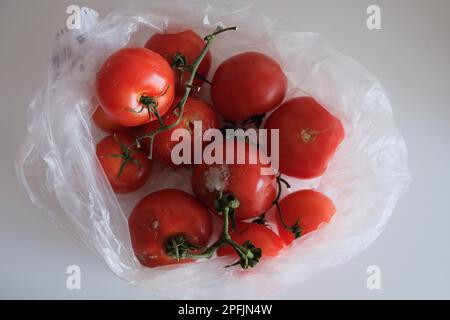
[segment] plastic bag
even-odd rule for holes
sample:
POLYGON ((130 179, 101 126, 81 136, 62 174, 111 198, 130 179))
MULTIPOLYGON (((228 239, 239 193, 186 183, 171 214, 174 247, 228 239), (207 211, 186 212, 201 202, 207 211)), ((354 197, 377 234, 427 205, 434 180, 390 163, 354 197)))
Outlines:
POLYGON ((102 258, 113 272, 132 283, 169 297, 180 298, 262 298, 294 284, 323 269, 344 263, 369 245, 382 231, 398 200, 408 187, 407 151, 403 140, 394 123, 390 104, 378 81, 355 61, 333 50, 315 33, 285 31, 276 28, 270 20, 251 7, 237 9, 204 3, 148 1, 113 13, 100 21, 95 11, 83 7, 81 29, 64 33, 57 38, 46 81, 36 94, 29 107, 28 134, 18 153, 16 168, 18 178, 34 204, 44 210, 55 223, 80 239, 85 245, 102 258), (239 26, 239 30, 221 35, 212 46, 213 63, 210 76, 223 59, 243 51, 255 50, 266 53, 279 61, 289 80, 288 98, 306 94, 314 97, 343 122, 347 135, 324 175, 318 179, 302 181, 290 178, 294 190, 309 187, 315 188, 331 197, 337 206, 337 212, 330 223, 296 241, 276 259, 265 259, 254 269, 245 271, 235 268, 223 268, 231 258, 217 258, 179 266, 171 266, 153 269, 142 267, 133 254, 127 223, 127 218, 137 201, 149 192, 174 186, 190 192, 189 171, 156 167, 149 183, 134 194, 116 197, 101 170, 95 154, 95 144, 103 135, 92 122, 95 72, 112 52, 125 46, 142 46, 151 34, 167 30, 174 31, 191 28, 201 35, 209 34, 219 24, 225 26, 239 26))

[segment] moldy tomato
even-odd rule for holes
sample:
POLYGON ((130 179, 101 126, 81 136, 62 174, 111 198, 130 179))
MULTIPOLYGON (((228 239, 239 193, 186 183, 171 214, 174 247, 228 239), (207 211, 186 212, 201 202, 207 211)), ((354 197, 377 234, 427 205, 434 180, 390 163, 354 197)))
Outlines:
POLYGON ((239 206, 235 211, 235 218, 238 220, 243 220, 255 217, 268 210, 274 201, 276 194, 276 177, 270 166, 261 162, 261 155, 257 147, 242 140, 234 139, 232 140, 226 140, 216 149, 220 154, 216 155, 225 159, 227 147, 234 148, 234 159, 233 164, 227 164, 224 160, 223 164, 208 164, 204 163, 194 165, 192 180, 192 188, 197 197, 201 201, 211 210, 216 212, 216 200, 219 193, 229 193, 239 201, 239 206), (238 164, 238 149, 244 150, 245 154, 244 163, 238 164), (263 169, 271 171, 274 174, 262 174, 263 169), (255 163, 250 163, 249 159, 256 159, 255 163))

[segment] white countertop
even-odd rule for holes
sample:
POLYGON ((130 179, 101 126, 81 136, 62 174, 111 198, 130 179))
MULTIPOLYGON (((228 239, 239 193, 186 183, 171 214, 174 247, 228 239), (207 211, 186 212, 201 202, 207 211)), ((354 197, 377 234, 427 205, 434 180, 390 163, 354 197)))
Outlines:
MULTIPOLYGON (((300 299, 315 298, 450 298, 450 142, 450 2, 446 0, 402 0, 378 1, 356 0, 324 1, 301 0, 255 1, 231 1, 237 3, 253 3, 266 15, 278 20, 280 25, 294 30, 319 32, 333 47, 357 60, 380 79, 392 102, 396 122, 407 143, 412 180, 409 191, 400 201, 384 232, 369 248, 345 265, 324 271, 290 289, 278 294, 274 298, 300 299), (373 3, 381 7, 382 30, 369 31, 366 26, 366 8, 373 3), (368 265, 379 265, 382 273, 382 290, 368 290, 366 284, 368 265)), ((96 257, 81 244, 54 227, 30 202, 18 185, 13 169, 15 153, 25 133, 26 108, 32 94, 42 80, 54 34, 63 26, 67 17, 66 8, 75 1, 42 0, 38 1, 2 0, 0 4, 0 93, 2 109, 0 139, 3 152, 0 161, 0 298, 101 298, 149 299, 158 298, 146 290, 134 287, 117 277, 96 257), (66 267, 73 264, 79 265, 82 271, 82 290, 67 290, 66 285, 66 267)), ((81 3, 93 8, 103 16, 126 1, 86 0, 81 3)))

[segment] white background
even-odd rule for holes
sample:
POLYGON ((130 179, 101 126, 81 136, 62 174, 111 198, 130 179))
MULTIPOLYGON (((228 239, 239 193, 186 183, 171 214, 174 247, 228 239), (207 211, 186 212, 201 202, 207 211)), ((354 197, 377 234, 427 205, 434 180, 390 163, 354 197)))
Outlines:
MULTIPOLYGON (((374 0, 326 0, 255 1, 216 1, 226 3, 253 4, 269 17, 278 21, 280 26, 299 31, 312 31, 321 33, 333 47, 359 61, 380 79, 392 102, 396 122, 407 141, 412 182, 408 192, 399 203, 385 231, 372 246, 345 265, 321 272, 312 278, 273 297, 288 299, 323 298, 450 298, 450 129, 450 0, 392 0, 388 1, 374 0), (382 30, 369 31, 366 26, 366 9, 371 4, 378 4, 382 11, 382 30), (366 267, 373 264, 379 265, 382 272, 382 290, 369 291, 366 286, 366 267)), ((43 79, 52 41, 56 32, 65 25, 67 5, 74 4, 90 6, 103 16, 126 2, 117 0, 58 0, 0 0, 0 138, 2 150, 0 158, 0 298, 126 298, 158 299, 144 289, 136 288, 118 278, 98 259, 80 244, 54 227, 28 200, 16 181, 13 166, 16 151, 25 133, 26 107, 34 91, 43 79), (82 272, 82 290, 66 290, 66 267, 72 264, 80 265, 82 272)))

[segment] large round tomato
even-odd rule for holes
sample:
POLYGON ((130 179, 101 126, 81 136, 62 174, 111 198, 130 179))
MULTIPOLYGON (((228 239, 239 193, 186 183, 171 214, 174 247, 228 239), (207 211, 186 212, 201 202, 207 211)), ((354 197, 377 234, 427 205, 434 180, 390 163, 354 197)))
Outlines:
POLYGON ((130 132, 133 128, 131 127, 126 127, 121 125, 115 121, 112 117, 107 114, 101 106, 97 106, 93 114, 92 113, 92 118, 97 127, 106 132, 111 133, 130 132))
MULTIPOLYGON (((219 128, 220 123, 212 107, 207 103, 200 99, 189 97, 186 102, 183 115, 180 124, 169 130, 164 131, 155 136, 153 147, 153 155, 155 159, 168 166, 178 166, 181 164, 174 164, 171 156, 172 150, 180 141, 172 141, 171 137, 173 132, 178 129, 185 129, 189 135, 183 137, 182 139, 190 141, 191 149, 191 155, 190 163, 186 163, 185 165, 192 164, 194 155, 194 121, 200 121, 202 130, 197 133, 199 136, 197 141, 202 141, 203 133, 207 130, 213 128, 219 128)), ((174 110, 168 113, 163 119, 164 125, 169 125, 175 122, 178 118, 178 109, 172 109, 174 110)), ((144 134, 148 134, 155 131, 159 128, 159 122, 153 122, 144 126, 143 129, 144 134)), ((174 102, 174 106, 179 102, 180 97, 177 97, 174 102)), ((201 153, 202 149, 200 146, 199 150, 201 153)), ((148 147, 148 143, 144 145, 148 147)))
POLYGON ((223 62, 216 71, 213 77, 211 88, 211 98, 214 106, 217 110, 225 119, 238 122, 250 118, 251 116, 263 114, 277 107, 283 100, 285 96, 287 88, 287 80, 278 63, 271 58, 261 53, 253 52, 246 52, 232 57, 223 62))
MULTIPOLYGON (((256 247, 262 249, 262 256, 277 256, 284 247, 284 242, 279 236, 266 226, 260 224, 240 222, 236 224, 236 231, 231 230, 230 234, 233 240, 242 245, 247 241, 251 241, 256 247)), ((237 254, 231 246, 226 246, 219 248, 217 252, 218 256, 237 254)))
MULTIPOLYGON (((216 212, 215 204, 219 193, 229 193, 239 201, 239 206, 235 211, 235 216, 237 220, 243 220, 255 217, 263 213, 269 209, 276 195, 276 177, 269 165, 263 164, 262 159, 257 147, 243 141, 244 140, 225 140, 216 150, 215 156, 218 158, 226 159, 227 144, 230 151, 234 148, 233 157, 229 156, 232 161, 223 162, 223 164, 214 163, 210 164, 203 163, 194 165, 192 180, 192 188, 198 199, 206 205, 211 210, 216 212), (238 163, 238 152, 243 154, 241 164, 238 163), (257 160, 250 164, 251 159, 257 160)), ((206 148, 214 146, 214 142, 206 148)))
MULTIPOLYGON (((145 45, 145 47, 163 55, 172 67, 174 71, 175 80, 177 91, 181 91, 184 90, 186 82, 190 76, 190 71, 181 72, 177 67, 189 66, 193 64, 204 48, 205 42, 198 34, 191 30, 186 30, 186 31, 175 33, 159 33, 155 34, 149 39, 145 45)), ((208 74, 211 64, 211 55, 209 51, 200 64, 196 73, 206 78, 208 74)), ((204 83, 200 77, 196 77, 194 80, 193 85, 199 87, 204 83)))
POLYGON ((129 226, 132 244, 135 254, 140 262, 145 266, 152 267, 178 263, 189 262, 192 260, 182 259, 178 261, 169 255, 166 250, 166 246, 173 236, 183 236, 190 244, 202 246, 207 245, 212 232, 212 218, 209 212, 192 196, 182 191, 173 189, 166 189, 148 195, 139 202, 132 212, 129 218, 129 226))
MULTIPOLYGON (((286 225, 290 226, 298 221, 301 228, 301 236, 315 230, 323 223, 328 223, 337 209, 331 199, 319 192, 311 190, 299 190, 288 195, 280 201, 281 214, 286 225)), ((294 239, 293 233, 285 229, 278 214, 276 214, 277 224, 279 234, 286 244, 290 244, 294 239)))
POLYGON ((96 88, 97 98, 107 114, 111 116, 116 122, 124 126, 138 126, 147 123, 156 119, 155 115, 148 112, 145 106, 152 102, 162 116, 171 108, 175 91, 173 74, 170 66, 164 58, 157 53, 145 48, 124 48, 112 54, 105 62, 97 73, 96 82, 96 88))
MULTIPOLYGON (((344 137, 344 130, 340 121, 332 115, 314 99, 310 97, 297 97, 286 102, 270 115, 265 125, 265 129, 279 129, 279 160, 280 172, 290 176, 307 179, 316 177, 322 175, 326 169, 329 162, 344 137)), ((271 146, 269 138, 269 151, 271 146)))
POLYGON ((97 144, 96 153, 102 167, 113 189, 116 193, 123 194, 132 192, 142 187, 149 178, 151 173, 152 164, 145 153, 135 147, 130 148, 128 153, 125 152, 126 147, 134 142, 135 138, 131 135, 124 133, 117 134, 108 136, 103 139, 97 144))

